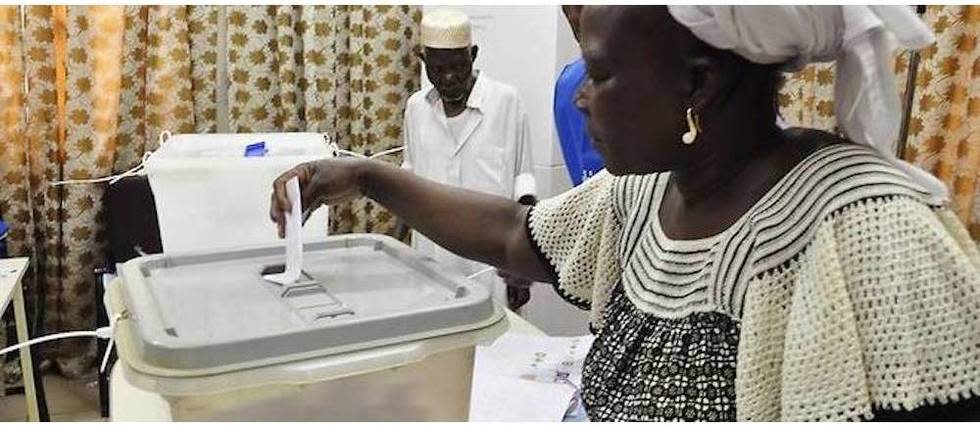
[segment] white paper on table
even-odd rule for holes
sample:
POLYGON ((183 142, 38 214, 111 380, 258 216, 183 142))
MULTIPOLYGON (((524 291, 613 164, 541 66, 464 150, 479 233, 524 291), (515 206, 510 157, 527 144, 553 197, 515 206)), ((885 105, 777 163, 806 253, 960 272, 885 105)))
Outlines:
POLYGON ((473 388, 470 405, 469 422, 560 422, 575 392, 574 388, 568 385, 551 384, 487 374, 480 377, 474 376, 473 388))
POLYGON ((582 367, 586 355, 594 340, 594 336, 564 337, 532 336, 516 334, 505 334, 488 347, 477 346, 476 350, 470 408, 469 421, 561 421, 582 381, 582 367))
POLYGON ((291 205, 291 211, 286 213, 286 224, 285 228, 286 244, 286 259, 284 273, 265 275, 266 280, 286 286, 292 284, 298 280, 301 274, 303 265, 302 226, 302 215, 301 196, 298 178, 294 177, 286 183, 287 196, 291 205))

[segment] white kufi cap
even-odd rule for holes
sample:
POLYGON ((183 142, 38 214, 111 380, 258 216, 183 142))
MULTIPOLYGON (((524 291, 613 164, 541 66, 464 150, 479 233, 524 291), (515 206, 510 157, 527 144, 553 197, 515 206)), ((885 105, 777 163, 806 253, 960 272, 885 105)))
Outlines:
POLYGON ((421 40, 424 47, 447 49, 465 48, 471 46, 471 24, 467 15, 458 11, 446 9, 440 9, 426 13, 421 20, 421 40))

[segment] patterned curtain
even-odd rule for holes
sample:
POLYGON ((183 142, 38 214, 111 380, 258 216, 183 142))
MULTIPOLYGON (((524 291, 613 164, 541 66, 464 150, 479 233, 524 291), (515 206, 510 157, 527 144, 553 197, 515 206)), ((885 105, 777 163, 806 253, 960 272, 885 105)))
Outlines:
MULTIPOLYGON (((33 257, 33 271, 27 286, 44 299, 43 333, 92 328, 95 314, 92 270, 104 261, 105 237, 102 219, 103 185, 50 186, 48 182, 66 179, 86 179, 121 172, 137 164, 145 152, 156 148, 160 131, 189 132, 315 131, 330 134, 342 148, 369 153, 399 145, 404 102, 419 86, 419 66, 414 56, 421 10, 414 6, 0 6, 0 213, 12 227, 8 240, 11 255, 33 257)), ((378 206, 362 201, 334 209, 331 226, 334 232, 391 230, 392 216, 378 206)), ((94 342, 80 340, 48 345, 45 352, 67 376, 89 373, 94 362, 94 342)))
MULTIPOLYGON (((937 43, 922 51, 916 82, 909 127, 909 138, 905 158, 938 176, 950 187, 956 213, 969 228, 975 240, 980 240, 980 134, 973 130, 980 130, 980 47, 977 42, 980 35, 980 6, 929 6, 923 18, 936 34, 937 43)), ((779 97, 779 102, 784 118, 792 124, 832 130, 836 127, 833 115, 833 94, 834 68, 829 65, 813 65, 789 77, 779 97)), ((904 96, 908 65, 908 54, 900 54, 896 59, 897 91, 904 96)))
MULTIPOLYGON (((418 7, 376 6, 371 7, 273 6, 262 7, 236 6, 228 8, 228 89, 230 127, 232 132, 289 131, 307 131, 328 133, 343 148, 369 154, 401 145, 401 130, 404 105, 410 95, 419 89, 419 65, 415 56, 418 24, 422 14, 418 7)), ((366 199, 331 209, 331 232, 372 232, 391 233, 395 220, 389 212, 366 199)), ((400 163, 400 157, 390 155, 386 160, 400 163)))

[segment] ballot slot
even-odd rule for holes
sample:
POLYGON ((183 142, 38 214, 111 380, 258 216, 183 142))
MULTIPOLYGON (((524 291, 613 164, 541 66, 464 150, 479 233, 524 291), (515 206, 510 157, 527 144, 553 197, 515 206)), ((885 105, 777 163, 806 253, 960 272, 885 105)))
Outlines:
MULTIPOLYGON (((282 286, 266 281, 262 281, 271 287, 290 311, 294 313, 306 323, 314 323, 322 320, 354 315, 353 310, 338 299, 325 288, 320 282, 316 280, 305 271, 302 271, 299 281, 289 285, 282 286)), ((284 264, 265 266, 259 274, 263 275, 280 273, 286 268, 284 264)))
MULTIPOLYGON (((277 264, 273 265, 265 266, 260 273, 261 276, 271 275, 283 273, 285 270, 285 264, 277 264)), ((313 279, 305 270, 301 270, 300 277, 295 284, 301 284, 305 282, 313 281, 313 279)))

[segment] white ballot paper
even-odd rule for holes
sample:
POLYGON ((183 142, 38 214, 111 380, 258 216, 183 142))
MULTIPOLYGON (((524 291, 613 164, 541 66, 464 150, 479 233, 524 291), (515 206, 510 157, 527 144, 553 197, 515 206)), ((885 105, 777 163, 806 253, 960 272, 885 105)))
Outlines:
POLYGON ((297 281, 302 273, 303 259, 302 230, 302 212, 300 188, 298 178, 295 177, 286 182, 287 196, 291 205, 291 211, 286 214, 285 234, 286 238, 286 256, 285 269, 283 273, 264 275, 266 280, 285 286, 291 285, 297 281))

